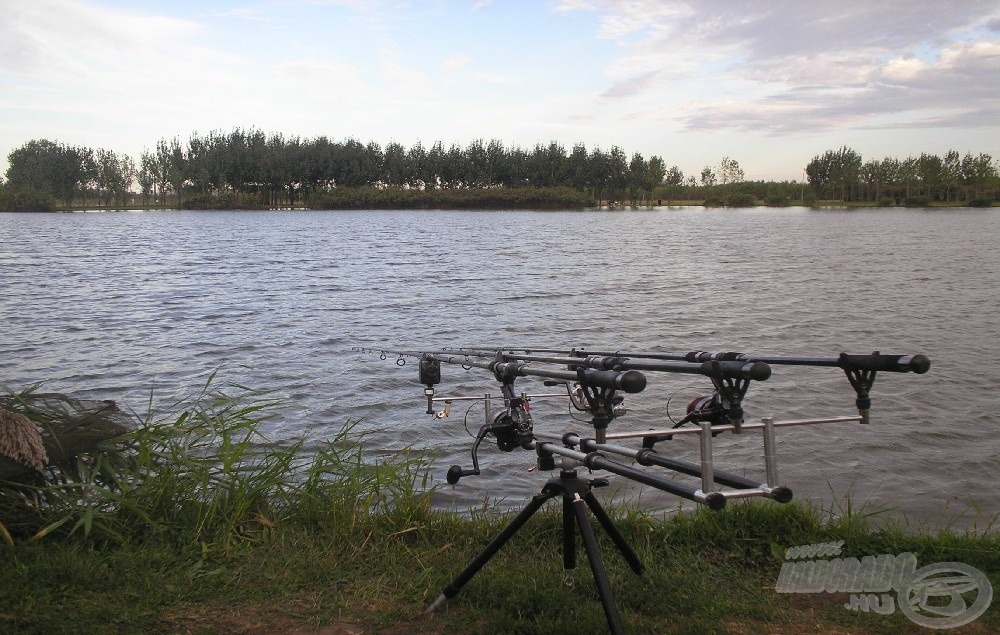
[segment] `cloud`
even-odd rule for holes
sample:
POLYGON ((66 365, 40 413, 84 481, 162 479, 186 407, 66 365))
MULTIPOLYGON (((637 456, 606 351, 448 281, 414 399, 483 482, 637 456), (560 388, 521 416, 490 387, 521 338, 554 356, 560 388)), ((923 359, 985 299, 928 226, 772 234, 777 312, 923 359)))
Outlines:
POLYGON ((956 43, 943 50, 931 61, 897 58, 865 70, 862 80, 852 84, 797 86, 753 100, 733 104, 711 103, 684 118, 684 125, 691 130, 717 130, 727 128, 758 131, 770 134, 789 134, 799 131, 825 131, 851 127, 880 129, 948 127, 953 128, 977 128, 996 125, 1000 118, 1000 94, 995 83, 985 78, 1000 77, 1000 44, 979 42, 974 44, 956 43))
POLYGON ((196 55, 204 51, 192 50, 191 39, 201 31, 195 22, 154 15, 146 15, 64 0, 35 0, 6 7, 0 20, 0 71, 9 74, 65 81, 90 81, 107 78, 94 69, 139 68, 148 67, 154 70, 175 64, 179 58, 196 55))
POLYGON ((1000 21, 1000 9, 995 2, 970 1, 946 3, 924 0, 900 4, 852 0, 806 3, 778 0, 732 3, 639 0, 595 4, 566 1, 561 9, 598 11, 601 15, 601 35, 618 41, 623 53, 604 70, 611 83, 599 96, 625 113, 630 103, 652 100, 674 109, 676 118, 687 131, 729 130, 777 135, 880 125, 977 127, 997 113, 1000 96, 1000 46, 996 26, 1000 21))
POLYGON ((457 71, 467 67, 473 62, 469 56, 462 54, 454 54, 442 61, 440 65, 443 70, 449 72, 457 71))

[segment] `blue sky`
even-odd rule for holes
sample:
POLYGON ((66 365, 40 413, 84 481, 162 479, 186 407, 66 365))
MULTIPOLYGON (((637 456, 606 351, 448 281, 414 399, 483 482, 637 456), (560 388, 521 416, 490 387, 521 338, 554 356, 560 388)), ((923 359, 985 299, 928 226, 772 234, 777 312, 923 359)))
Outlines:
POLYGON ((728 156, 738 161, 749 179, 796 180, 811 157, 847 144, 868 159, 957 151, 1000 155, 1000 3, 992 1, 798 1, 528 0, 244 0, 240 1, 0 0, 0 173, 6 170, 6 154, 30 139, 42 138, 127 153, 136 158, 160 139, 239 127, 300 136, 379 142, 467 144, 478 138, 526 148, 551 141, 654 155, 692 175, 728 156))

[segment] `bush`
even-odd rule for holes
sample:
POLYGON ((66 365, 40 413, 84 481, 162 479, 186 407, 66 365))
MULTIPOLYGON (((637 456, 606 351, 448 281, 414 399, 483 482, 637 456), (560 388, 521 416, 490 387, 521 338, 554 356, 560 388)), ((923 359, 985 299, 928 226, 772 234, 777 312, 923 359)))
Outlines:
POLYGON ((752 194, 746 193, 733 193, 727 199, 725 205, 728 207, 754 207, 756 204, 756 199, 752 194))
POLYGON ((456 188, 428 190, 365 187, 357 188, 338 187, 325 192, 317 192, 309 196, 305 204, 312 209, 539 209, 581 209, 595 206, 596 202, 591 195, 566 187, 538 188, 456 188))
POLYGON ((15 192, 6 188, 0 188, 0 212, 46 212, 54 210, 54 202, 51 196, 38 192, 19 191, 15 192))
POLYGON ((970 207, 992 207, 993 203, 992 199, 985 197, 980 198, 974 198, 969 200, 967 204, 970 207))
POLYGON ((182 200, 181 207, 185 209, 198 210, 230 210, 253 209, 264 209, 268 207, 263 196, 255 195, 240 195, 230 192, 220 194, 199 194, 187 197, 182 200))
POLYGON ((773 207, 785 207, 790 205, 790 199, 786 195, 778 194, 772 194, 767 197, 766 201, 766 205, 773 207))
POLYGON ((909 196, 904 201, 904 205, 908 207, 929 207, 931 202, 930 197, 926 196, 909 196))
POLYGON ((894 207, 896 203, 894 198, 886 196, 879 198, 878 206, 883 207, 894 207))

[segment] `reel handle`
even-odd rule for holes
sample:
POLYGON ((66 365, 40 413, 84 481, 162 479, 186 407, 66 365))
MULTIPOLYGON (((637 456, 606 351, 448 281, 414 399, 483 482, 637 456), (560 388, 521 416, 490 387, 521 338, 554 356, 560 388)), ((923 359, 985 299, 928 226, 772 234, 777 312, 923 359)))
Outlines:
POLYGON ((469 469, 464 469, 458 465, 452 465, 448 470, 446 478, 448 483, 452 485, 457 484, 460 479, 466 476, 470 476, 479 475, 481 471, 477 468, 469 469))

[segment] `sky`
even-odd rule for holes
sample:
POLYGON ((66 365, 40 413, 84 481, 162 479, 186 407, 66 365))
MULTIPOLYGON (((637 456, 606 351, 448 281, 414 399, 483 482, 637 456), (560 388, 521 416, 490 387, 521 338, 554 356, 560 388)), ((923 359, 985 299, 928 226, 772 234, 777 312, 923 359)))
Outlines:
POLYGON ((0 175, 7 170, 7 154, 34 138, 139 156, 161 140, 240 128, 294 136, 380 143, 467 145, 476 138, 528 149, 555 141, 570 149, 576 144, 660 157, 690 177, 728 157, 737 161, 749 180, 799 180, 811 158, 847 145, 867 160, 959 151, 1000 157, 1000 2, 971 0, 715 0, 219 0, 0 0, 0 175))

